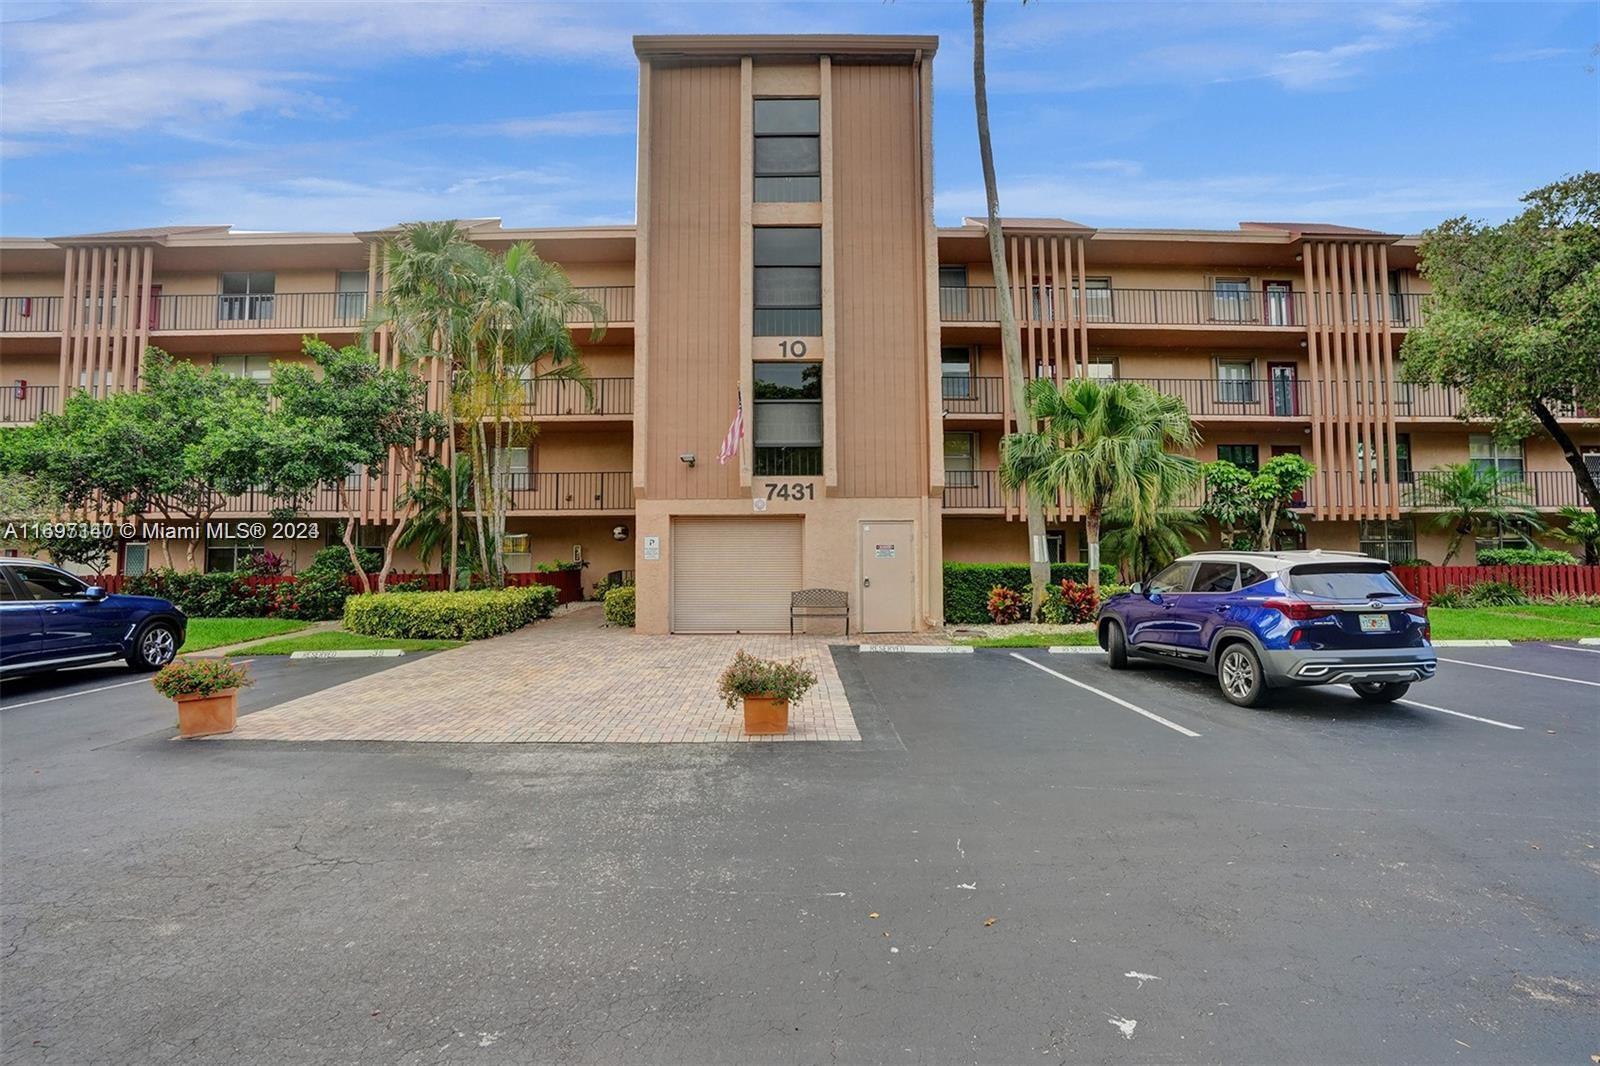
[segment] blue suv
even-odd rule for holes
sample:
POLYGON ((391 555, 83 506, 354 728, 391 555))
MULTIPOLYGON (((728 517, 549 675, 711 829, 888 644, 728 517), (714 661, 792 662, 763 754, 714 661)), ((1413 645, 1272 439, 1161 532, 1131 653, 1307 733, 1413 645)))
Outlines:
POLYGON ((1161 661, 1216 675, 1223 696, 1238 706, 1257 706, 1271 688, 1349 683, 1363 700, 1381 704, 1402 698, 1412 683, 1432 678, 1437 670, 1425 606, 1399 584, 1386 561, 1355 553, 1314 550, 1274 552, 1197 552, 1175 561, 1148 582, 1104 601, 1098 616, 1098 638, 1112 669, 1124 669, 1131 657, 1161 661))
POLYGON ((185 639, 187 617, 170 601, 154 597, 107 594, 103 588, 89 585, 55 566, 29 559, 0 558, 0 678, 122 658, 135 670, 154 670, 170 662, 185 639))

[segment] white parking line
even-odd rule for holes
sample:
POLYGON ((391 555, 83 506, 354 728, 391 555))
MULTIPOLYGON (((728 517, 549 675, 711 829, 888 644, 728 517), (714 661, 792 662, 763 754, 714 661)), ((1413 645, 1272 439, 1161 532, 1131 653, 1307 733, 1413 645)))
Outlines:
POLYGON ((1524 727, 1460 712, 1429 704, 1407 699, 1400 699, 1395 702, 1411 706, 1421 708, 1512 730, 1522 731, 1524 727))
POLYGON ((1109 693, 1062 674, 1031 659, 1013 651, 1012 657, 1044 672, 1126 708, 1179 733, 1192 738, 1200 737, 1199 734, 1160 716, 1109 693))
POLYGON ((1600 682, 1565 677, 1558 675, 1552 675, 1486 664, 1481 664, 1463 660, 1440 657, 1438 661, 1502 672, 1506 672, 1545 679, 1561 681, 1594 687, 1600 687, 1600 682))
POLYGON ((147 677, 106 686, 72 692, 14 704, 4 704, 4 709, 15 709, 69 698, 97 693, 141 683, 150 683, 147 677))
POLYGON ((1600 654, 1600 648, 1576 647, 1568 645, 1552 644, 1548 644, 1547 647, 1559 650, 1564 650, 1594 654, 1600 654))

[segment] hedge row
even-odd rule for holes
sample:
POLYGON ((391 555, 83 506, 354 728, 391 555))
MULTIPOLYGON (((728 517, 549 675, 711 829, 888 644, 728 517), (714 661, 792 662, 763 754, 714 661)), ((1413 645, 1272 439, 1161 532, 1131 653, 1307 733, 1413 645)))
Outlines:
MULTIPOLYGON (((945 563, 943 568, 944 580, 944 615, 947 623, 967 624, 991 622, 987 604, 991 590, 997 586, 1010 588, 1021 594, 1026 592, 1030 581, 1028 564, 1022 563, 945 563)), ((1088 580, 1088 565, 1076 563, 1057 563, 1051 565, 1051 583, 1058 585, 1062 580, 1069 579, 1082 583, 1088 580)), ((1102 583, 1110 583, 1116 579, 1115 567, 1103 564, 1100 569, 1102 583)))
POLYGON ((515 588, 446 592, 407 592, 353 596, 345 603, 344 626, 348 631, 373 636, 406 639, 483 639, 516 630, 529 623, 550 616, 558 603, 558 591, 552 586, 534 585, 515 588))

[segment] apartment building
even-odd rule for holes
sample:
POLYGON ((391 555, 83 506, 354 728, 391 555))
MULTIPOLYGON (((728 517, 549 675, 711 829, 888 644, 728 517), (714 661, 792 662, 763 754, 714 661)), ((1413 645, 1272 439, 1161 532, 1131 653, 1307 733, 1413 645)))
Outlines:
MULTIPOLYGON (((557 559, 585 561, 585 585, 619 571, 637 580, 640 629, 653 632, 786 630, 790 591, 821 586, 848 593, 853 631, 919 630, 940 620, 942 561, 1024 561, 1028 552, 1019 501, 998 485, 998 444, 1013 415, 1001 365, 997 301, 1008 298, 1022 323, 1024 360, 1033 376, 1135 379, 1184 398, 1205 436, 1199 455, 1254 466, 1281 452, 1300 452, 1319 468, 1297 505, 1310 545, 1440 561, 1445 536, 1427 521, 1439 510, 1416 475, 1465 459, 1521 475, 1541 511, 1579 502, 1575 477, 1545 437, 1507 446, 1459 419, 1460 397, 1397 380, 1404 339, 1428 308, 1413 238, 1325 224, 1250 221, 1228 231, 1101 229, 1062 219, 1006 219, 1010 292, 996 291, 982 223, 936 229, 932 209, 931 71, 936 37, 639 37, 638 225, 534 230, 470 221, 471 238, 493 251, 527 239, 605 307, 610 324, 598 344, 579 337, 594 394, 565 383, 529 383, 522 414, 540 427, 531 445, 514 451, 507 559, 514 570, 557 559)), ((73 388, 132 389, 146 344, 230 373, 264 377, 272 360, 298 358, 303 333, 351 344, 384 282, 377 249, 385 233, 238 233, 225 226, 176 226, 58 238, 0 238, 0 424, 32 421, 73 388)), ((1052 557, 1084 559, 1082 521, 1068 500, 1048 511, 1052 557)), ((381 477, 361 486, 363 512, 376 534, 392 516, 402 486, 381 477)), ((303 562, 306 544, 205 543, 197 559, 222 570, 262 545, 303 562)), ((1560 412, 1600 465, 1600 429, 1580 411, 1560 412)), ((228 501, 227 516, 265 515, 275 501, 249 495, 228 501)), ((118 555, 125 570, 159 563, 148 545, 128 544, 118 555)), ((446 375, 431 368, 432 389, 442 398, 446 375)))

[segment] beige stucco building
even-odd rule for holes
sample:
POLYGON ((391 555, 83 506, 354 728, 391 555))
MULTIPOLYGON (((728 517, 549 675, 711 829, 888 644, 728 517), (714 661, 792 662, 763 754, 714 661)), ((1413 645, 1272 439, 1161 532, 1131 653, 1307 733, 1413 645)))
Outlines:
MULTIPOLYGON (((1303 501, 1308 544, 1438 560, 1444 550, 1416 472, 1470 458, 1521 473, 1543 511, 1579 501, 1575 477, 1546 437, 1507 447, 1458 419, 1459 397, 1396 380, 1406 332, 1427 311, 1414 238, 1323 224, 1249 221, 1230 231, 1103 229, 1061 219, 1006 219, 1011 292, 996 293, 983 224, 934 227, 931 74, 935 37, 640 37, 637 226, 531 230, 472 221, 471 237, 490 250, 528 239, 607 309, 605 337, 582 348, 594 399, 567 383, 528 387, 524 414, 540 431, 515 457, 508 562, 519 569, 556 559, 586 561, 585 585, 619 571, 637 580, 642 630, 785 630, 790 590, 823 586, 848 593, 853 629, 904 632, 939 622, 943 561, 1025 560, 1026 539, 1018 505, 997 483, 998 445, 1011 413, 1000 360, 997 300, 1010 300, 1022 321, 1024 361, 1035 376, 1135 379, 1184 397, 1205 438, 1198 456, 1254 465, 1286 450, 1305 454, 1319 470, 1303 501), (718 456, 740 404, 745 432, 727 463, 718 456)), ((351 344, 382 284, 377 233, 237 233, 224 226, 175 226, 61 238, 0 238, 0 424, 32 421, 74 387, 134 388, 146 344, 234 373, 265 375, 272 360, 297 359, 303 333, 351 344)), ((1050 513, 1049 551, 1065 561, 1082 559, 1082 525, 1069 503, 1050 513)), ((381 480, 363 487, 364 514, 381 530, 401 487, 381 480)), ((209 543, 196 558, 223 568, 256 545, 209 543)), ((1600 458, 1597 423, 1564 411, 1575 437, 1600 458)), ((122 568, 159 564, 161 556, 136 543, 118 553, 122 568)), ((229 515, 263 514, 272 502, 248 496, 229 503, 229 515)), ((264 544, 302 562, 316 543, 264 544)))

